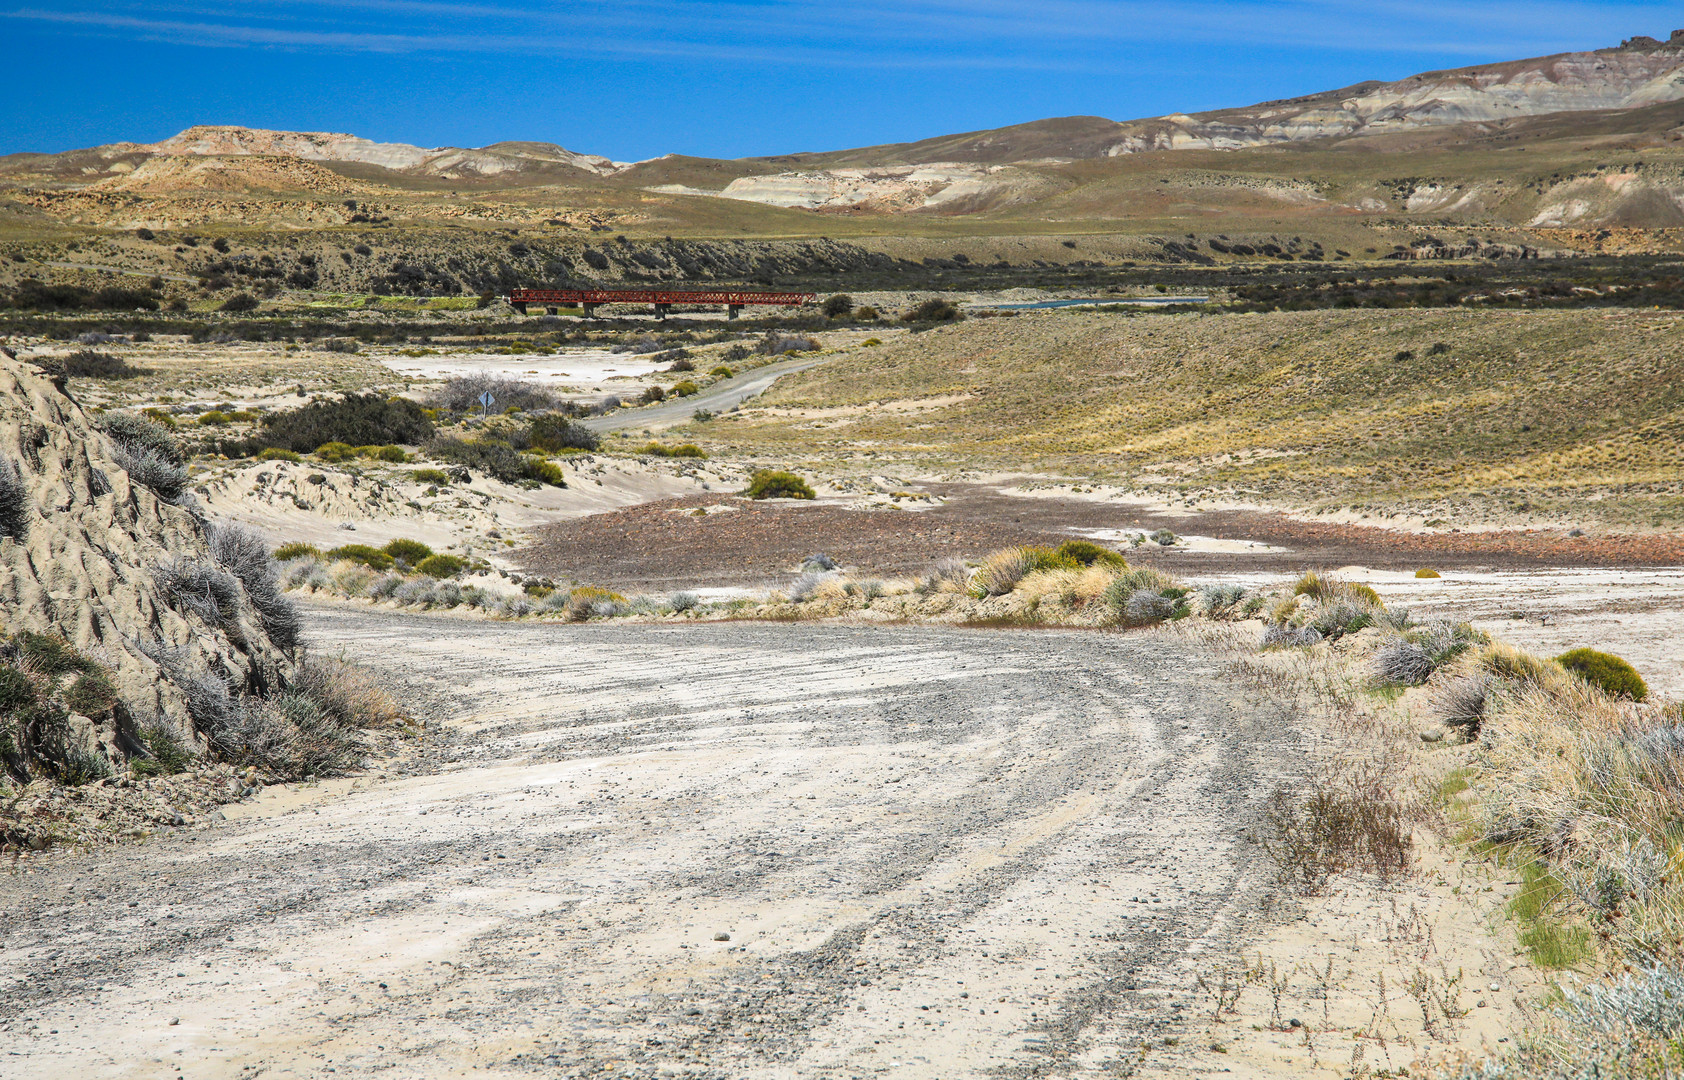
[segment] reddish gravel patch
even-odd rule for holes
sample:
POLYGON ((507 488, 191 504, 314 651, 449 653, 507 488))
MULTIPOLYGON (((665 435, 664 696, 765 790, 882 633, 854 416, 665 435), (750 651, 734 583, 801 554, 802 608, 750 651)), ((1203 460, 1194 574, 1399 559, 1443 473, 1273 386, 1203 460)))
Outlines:
POLYGON ((935 559, 952 556, 971 558, 1013 544, 1056 544, 1086 529, 1167 527, 1176 532, 1258 542, 1291 550, 1266 554, 1193 552, 1150 545, 1128 551, 1131 559, 1195 573, 1270 572, 1356 564, 1389 569, 1671 565, 1684 564, 1684 536, 1673 534, 1569 537, 1561 530, 1415 534, 1355 525, 1295 521, 1281 514, 1227 511, 1181 516, 1142 515, 1125 506, 1069 499, 1016 497, 969 485, 931 486, 928 490, 948 498, 946 505, 924 511, 853 511, 834 505, 783 501, 755 502, 730 496, 687 497, 644 504, 543 527, 517 557, 529 572, 625 588, 656 589, 759 584, 786 579, 805 556, 822 551, 844 565, 886 576, 919 573, 935 559), (736 508, 699 517, 681 511, 712 505, 736 508))

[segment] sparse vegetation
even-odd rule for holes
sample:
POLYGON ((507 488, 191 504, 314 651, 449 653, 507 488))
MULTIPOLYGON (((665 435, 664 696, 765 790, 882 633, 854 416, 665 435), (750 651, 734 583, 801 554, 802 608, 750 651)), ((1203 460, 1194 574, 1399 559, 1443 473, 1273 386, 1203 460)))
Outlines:
POLYGON ((1265 830, 1259 841, 1284 882, 1303 894, 1323 891, 1332 875, 1354 872, 1371 873, 1386 881, 1398 877, 1410 868, 1413 847, 1411 814, 1396 798, 1383 770, 1372 765, 1344 769, 1313 784, 1305 796, 1281 788, 1272 795, 1265 817, 1265 830))

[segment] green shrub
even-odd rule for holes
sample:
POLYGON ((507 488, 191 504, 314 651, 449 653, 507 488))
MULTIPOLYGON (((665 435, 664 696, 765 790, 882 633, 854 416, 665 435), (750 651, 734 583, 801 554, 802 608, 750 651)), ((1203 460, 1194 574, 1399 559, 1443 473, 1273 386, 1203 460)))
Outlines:
POLYGON ((56 676, 75 672, 84 673, 98 673, 100 669, 94 662, 80 655, 66 638, 61 636, 22 631, 11 640, 11 647, 37 670, 45 674, 56 676))
POLYGON ((1055 551, 1056 555, 1076 562, 1083 566, 1101 565, 1121 569, 1127 569, 1127 561, 1118 553, 1093 542, 1081 540, 1072 540, 1061 544, 1055 551))
POLYGON ((1344 588, 1349 595, 1378 607, 1383 607, 1382 600, 1376 591, 1369 585, 1362 583, 1347 583, 1344 588))
POLYGON ((297 463, 302 460, 301 455, 293 451, 274 447, 270 447, 262 450, 256 457, 261 461, 284 461, 297 463))
POLYGON ((679 397, 691 396, 699 392, 699 385, 692 381, 687 379, 674 384, 670 392, 672 396, 679 397))
POLYGON ((813 490, 804 479, 786 471, 776 470, 760 470, 753 474, 749 485, 744 492, 751 499, 783 498, 812 499, 816 497, 813 490))
POLYGON ((194 759, 190 750, 174 731, 163 725, 143 727, 139 733, 140 739, 150 757, 144 758, 137 757, 131 760, 131 768, 137 776, 145 777, 173 775, 182 772, 194 759))
POLYGON ((346 395, 342 400, 313 402, 297 409, 267 414, 263 420, 262 431, 253 437, 258 444, 306 453, 325 443, 336 442, 349 446, 403 444, 420 444, 433 437, 434 427, 419 404, 405 399, 370 393, 346 395))
POLYGON ((356 455, 354 448, 347 444, 340 442, 328 442, 317 447, 314 451, 315 456, 330 463, 341 463, 353 459, 356 455))
POLYGON ((1433 579, 1440 578, 1441 574, 1434 569, 1426 568, 1419 568, 1414 575, 1417 579, 1433 579))
POLYGON ((687 443, 671 447, 655 442, 650 442, 642 448, 641 453, 648 455, 672 458, 706 459, 707 455, 698 445, 687 443))
POLYGON ((1147 539, 1161 546, 1172 546, 1180 539, 1172 531, 1166 528, 1160 528, 1149 535, 1147 539))
POLYGON ((844 294, 836 294, 827 298, 823 303, 821 309, 827 318, 834 319, 845 317, 851 313, 854 305, 851 296, 844 294))
POLYGON ((600 438, 597 433, 567 417, 552 414, 539 416, 532 420, 528 435, 528 441, 533 448, 551 452, 571 450, 597 451, 600 447, 600 438))
POLYGON ((316 546, 303 542, 296 541, 283 544, 276 548, 273 554, 277 561, 283 562, 307 556, 318 558, 322 558, 322 553, 316 546))
POLYGON ((324 558, 330 561, 345 560, 359 563, 377 571, 384 571, 390 569, 394 563, 393 557, 381 550, 365 544, 348 544, 326 551, 324 558))
POLYGON ((450 481, 450 477, 445 471, 434 468, 422 468, 411 471, 411 477, 418 482, 437 485, 447 485, 450 481))
MULTIPOLYGON (((867 308, 861 308, 862 313, 855 317, 863 320, 868 319, 874 320, 878 317, 875 309, 867 308), (863 314, 863 312, 869 312, 869 314, 863 314)), ((883 343, 881 339, 874 337, 870 337, 861 342, 862 347, 874 347, 881 346, 883 343)))
POLYGON ((217 426, 224 425, 230 422, 230 417, 218 409, 202 413, 195 422, 201 426, 217 426))
POLYGON ((104 672, 93 672, 80 674, 64 693, 64 704, 73 712, 90 717, 97 717, 112 709, 118 702, 119 696, 115 687, 104 672))
POLYGON ((937 297, 922 302, 902 316, 903 321, 910 323, 926 323, 956 321, 964 317, 960 309, 948 299, 937 297))
POLYGON ((381 445, 358 446, 354 449, 357 456, 391 463, 406 463, 409 459, 409 455, 399 446, 391 444, 381 445))
POLYGON ((537 456, 529 455, 524 458, 524 479, 561 488, 567 487, 564 470, 560 466, 537 456))
POLYGON ((24 710, 36 703, 37 697, 34 686, 25 673, 14 665, 0 665, 0 715, 24 710))
POLYGON ((1628 697, 1634 701, 1644 701, 1649 693, 1646 683, 1632 665, 1617 656, 1587 648, 1572 649, 1555 660, 1574 675, 1614 697, 1628 697))
POLYGON ((399 538, 390 541, 382 550, 394 559, 418 567, 421 562, 433 554, 431 547, 412 539, 399 538))
POLYGON ((734 372, 730 367, 723 365, 718 365, 709 372, 711 376, 719 378, 733 378, 734 372))
POLYGON ((415 565, 415 569, 421 573, 439 579, 454 577, 468 567, 468 561, 460 557, 442 553, 428 556, 415 565))
POLYGON ((222 304, 219 310, 232 313, 242 313, 256 310, 259 306, 259 301, 248 293, 240 292, 231 297, 222 304))
POLYGON ((153 374, 150 370, 129 365, 125 360, 110 354, 85 348, 76 351, 62 358, 40 360, 40 365, 50 372, 69 377, 111 379, 124 379, 153 374))

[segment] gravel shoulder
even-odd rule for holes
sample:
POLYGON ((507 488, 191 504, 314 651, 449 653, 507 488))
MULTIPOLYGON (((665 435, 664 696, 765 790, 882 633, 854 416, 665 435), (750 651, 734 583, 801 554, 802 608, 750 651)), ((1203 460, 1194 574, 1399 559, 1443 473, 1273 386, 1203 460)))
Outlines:
POLYGON ((751 1077, 1114 1075, 1151 1034, 1177 1030, 1198 972, 1237 942, 1265 876, 1243 834, 1270 789, 1305 759, 1298 735, 1269 710, 1249 706, 1210 659, 1170 635, 750 624, 643 626, 477 623, 324 607, 309 614, 316 646, 389 669, 454 719, 411 766, 318 785, 271 789, 219 821, 113 853, 24 860, 0 880, 0 1076, 72 1076, 532 1075, 751 1077))

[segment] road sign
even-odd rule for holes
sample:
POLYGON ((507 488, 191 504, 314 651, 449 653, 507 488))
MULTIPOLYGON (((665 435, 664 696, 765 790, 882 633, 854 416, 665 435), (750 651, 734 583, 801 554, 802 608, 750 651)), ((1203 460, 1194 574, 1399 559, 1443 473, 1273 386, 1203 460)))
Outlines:
POLYGON ((489 391, 485 391, 477 398, 484 408, 485 415, 488 417, 490 407, 496 400, 489 391))

